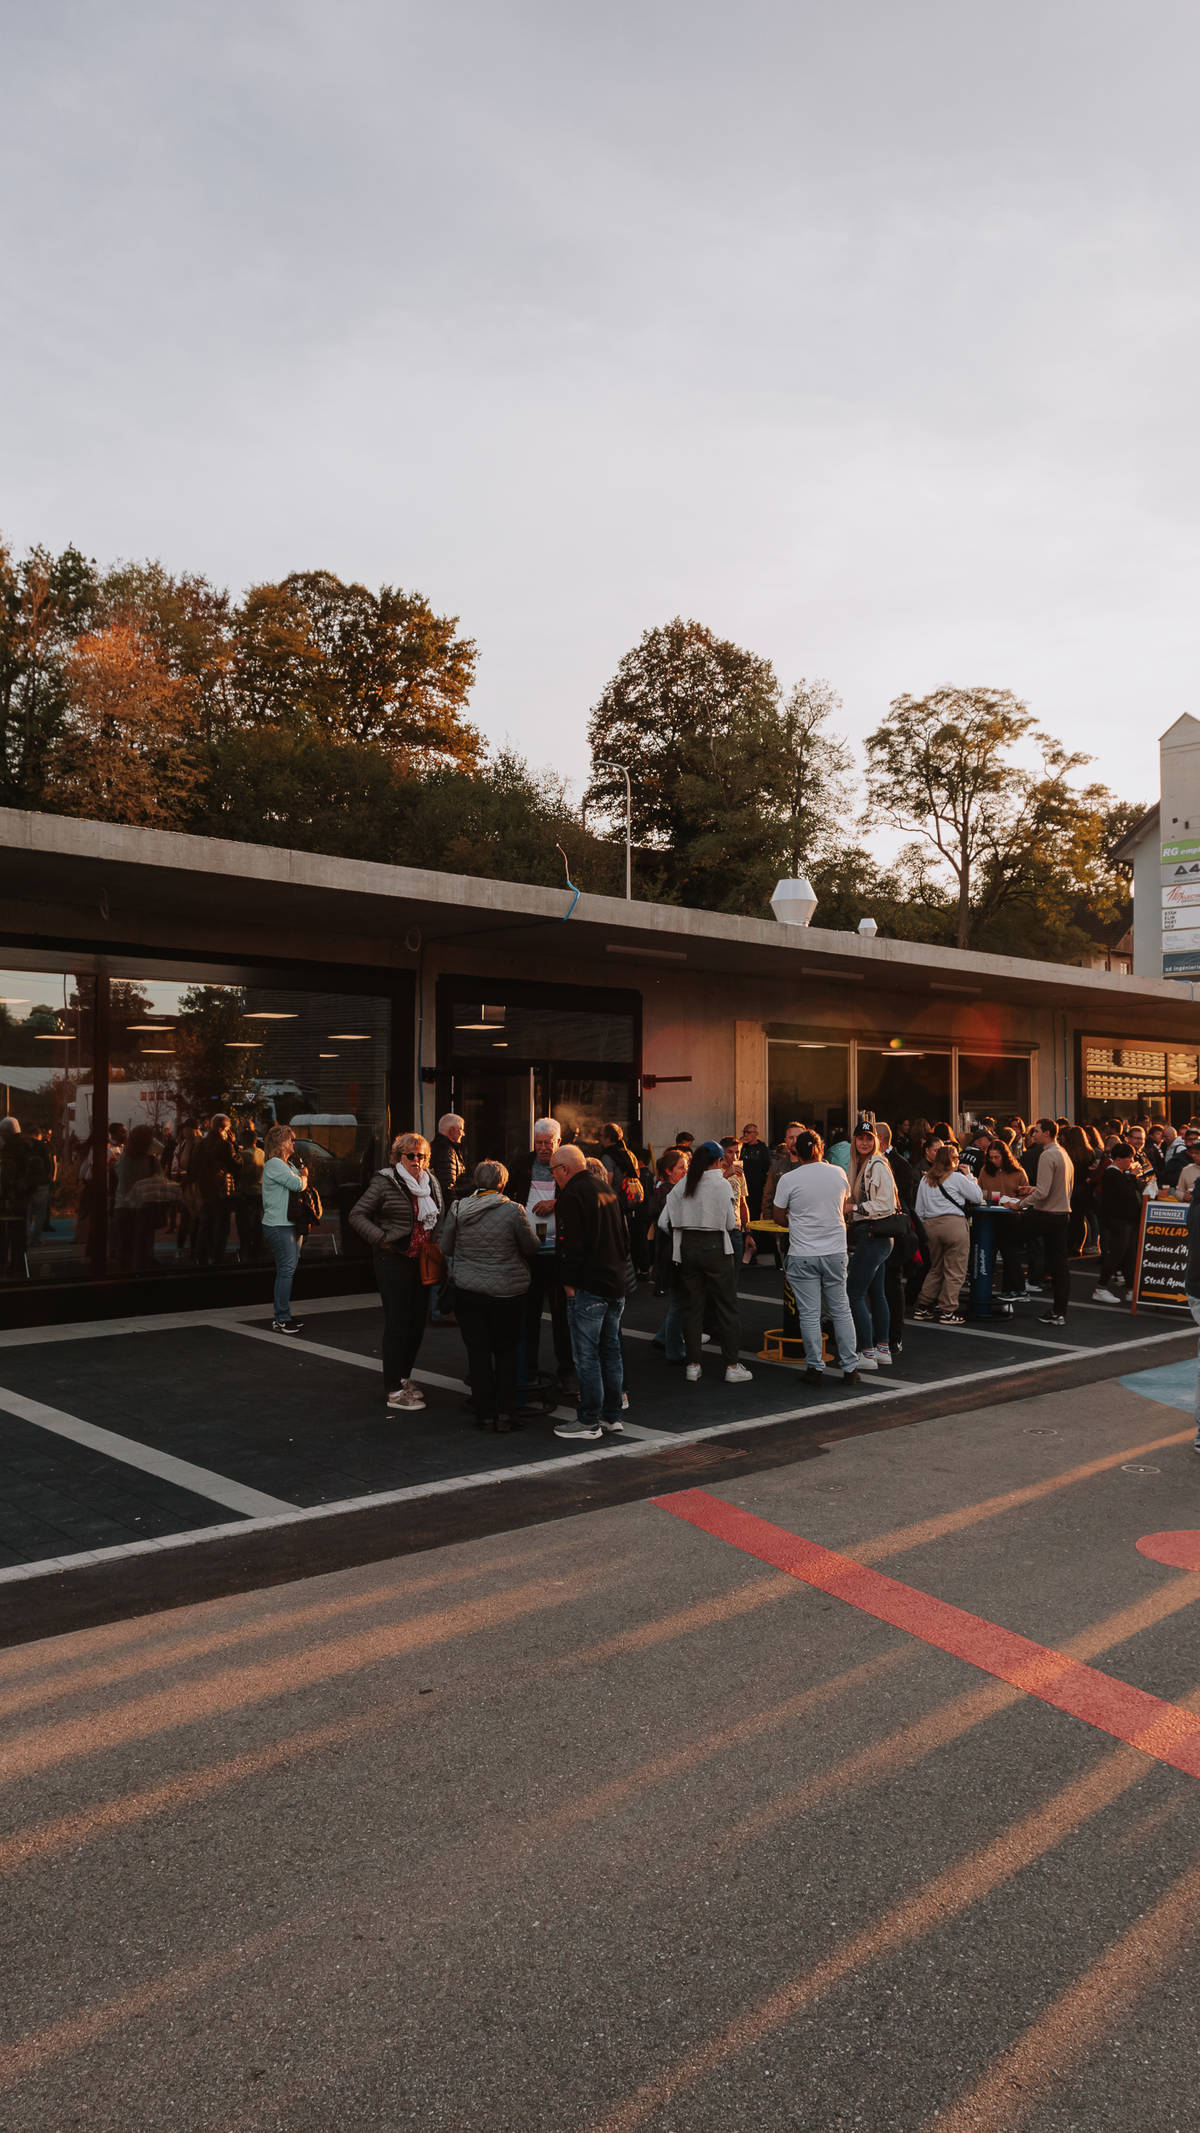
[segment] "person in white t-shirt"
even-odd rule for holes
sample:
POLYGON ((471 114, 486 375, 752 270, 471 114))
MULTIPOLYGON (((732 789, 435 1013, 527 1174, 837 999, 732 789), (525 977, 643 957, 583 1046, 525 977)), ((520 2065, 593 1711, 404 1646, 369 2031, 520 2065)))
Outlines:
POLYGON ((796 1303, 806 1359, 805 1382, 820 1385, 825 1375, 821 1326, 823 1314, 831 1320, 841 1369, 846 1383, 858 1383, 858 1340, 847 1296, 848 1245, 846 1223, 849 1186, 845 1171, 823 1160, 823 1143, 815 1133, 799 1134, 794 1146, 797 1167, 776 1180, 771 1217, 789 1232, 786 1272, 796 1303))

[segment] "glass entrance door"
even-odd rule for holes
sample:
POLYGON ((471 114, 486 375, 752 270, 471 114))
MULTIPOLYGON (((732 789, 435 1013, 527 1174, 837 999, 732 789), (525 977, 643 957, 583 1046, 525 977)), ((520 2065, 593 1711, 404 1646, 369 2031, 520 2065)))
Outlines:
POLYGON ((485 1159, 503 1160, 510 1167, 532 1147, 533 1122, 540 1114, 544 1083, 534 1068, 510 1071, 466 1066, 457 1074, 454 1107, 465 1119, 464 1139, 469 1167, 485 1159))

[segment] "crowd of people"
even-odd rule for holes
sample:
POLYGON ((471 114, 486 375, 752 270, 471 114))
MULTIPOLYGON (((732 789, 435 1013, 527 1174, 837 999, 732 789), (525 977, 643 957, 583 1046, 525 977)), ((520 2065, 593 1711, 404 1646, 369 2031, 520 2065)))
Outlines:
POLYGON ((651 1167, 613 1122, 601 1128, 599 1156, 587 1157, 551 1117, 537 1121, 531 1150, 513 1161, 469 1162, 461 1116, 446 1114, 431 1145, 418 1132, 398 1136, 389 1166, 374 1176, 348 1218, 370 1247, 383 1306, 385 1396, 389 1410, 420 1409, 426 1402, 413 1374, 427 1321, 458 1324, 466 1350, 473 1411, 481 1428, 511 1431, 555 1400, 574 1400, 578 1412, 553 1426, 568 1441, 623 1435, 627 1407, 620 1332, 625 1301, 648 1279, 666 1307, 653 1341, 691 1384, 701 1380, 705 1346, 719 1355, 728 1385, 748 1384, 737 1299, 738 1268, 773 1248, 794 1299, 808 1384, 827 1377, 824 1331, 844 1382, 890 1366, 902 1350, 906 1320, 962 1326, 972 1210, 986 1204, 1008 1214, 1000 1243, 1001 1300, 1038 1299, 1046 1326, 1067 1324, 1071 1257, 1100 1258, 1095 1300, 1119 1305, 1130 1298, 1142 1198, 1165 1190, 1189 1200, 1200 1177, 1200 1122, 1177 1132, 1159 1122, 1115 1118, 1098 1129, 1051 1118, 978 1119, 962 1141, 943 1120, 859 1118, 852 1132, 831 1128, 828 1148, 816 1127, 792 1120, 774 1148, 751 1122, 740 1135, 701 1141, 682 1131, 651 1167), (554 1361, 543 1374, 540 1353, 547 1318, 554 1361))

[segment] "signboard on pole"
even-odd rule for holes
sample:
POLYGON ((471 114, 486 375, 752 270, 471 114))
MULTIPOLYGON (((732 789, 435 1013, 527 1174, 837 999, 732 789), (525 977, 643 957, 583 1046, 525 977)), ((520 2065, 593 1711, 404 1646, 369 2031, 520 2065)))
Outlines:
POLYGON ((1189 908, 1200 906, 1200 879, 1163 885, 1161 893, 1162 906, 1165 912, 1168 909, 1189 908))
POLYGON ((1161 863, 1164 868, 1181 863, 1190 863, 1200 861, 1200 837, 1177 840, 1163 841, 1161 845, 1161 863))
POLYGON ((1187 1219, 1188 1207, 1182 1203, 1157 1200, 1144 1202, 1132 1301, 1134 1311, 1140 1302, 1187 1306, 1186 1279, 1188 1251, 1187 1219))
POLYGON ((1200 949, 1200 912, 1165 910, 1162 915, 1164 948, 1173 952, 1200 949))
POLYGON ((1200 976, 1200 950, 1192 951, 1176 952, 1172 949, 1165 949, 1163 955, 1163 977, 1200 976))

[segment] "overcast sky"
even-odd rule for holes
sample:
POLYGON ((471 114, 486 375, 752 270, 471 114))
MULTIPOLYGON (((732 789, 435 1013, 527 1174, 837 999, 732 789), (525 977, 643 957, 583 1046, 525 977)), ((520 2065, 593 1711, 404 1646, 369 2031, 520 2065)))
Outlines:
POLYGON ((421 589, 479 640, 478 722, 582 780, 587 710, 641 631, 682 612, 772 658, 783 682, 824 675, 844 697, 846 731, 864 736, 895 694, 948 683, 1008 685, 1128 799, 1156 797, 1155 735, 1197 700, 1197 83, 1200 19, 1192 5, 1011 0, 1005 5, 726 0, 508 0, 311 0, 78 4, 6 10, 0 113, 5 310, 0 526, 15 544, 76 542, 102 560, 150 555, 237 588, 302 567, 421 589))

